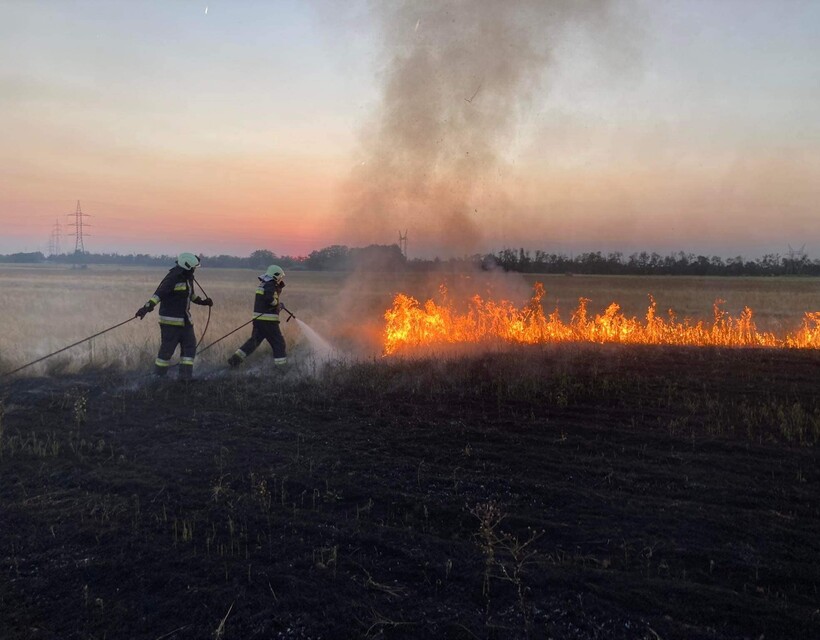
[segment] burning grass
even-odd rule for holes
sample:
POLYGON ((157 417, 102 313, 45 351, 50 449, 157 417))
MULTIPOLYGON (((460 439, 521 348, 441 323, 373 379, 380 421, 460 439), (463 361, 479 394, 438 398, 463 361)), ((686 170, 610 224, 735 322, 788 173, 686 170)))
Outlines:
POLYGON ((447 296, 446 287, 441 287, 442 303, 429 300, 422 305, 413 297, 403 294, 396 295, 392 308, 385 313, 384 352, 389 355, 403 350, 436 345, 496 342, 530 344, 578 342, 695 346, 801 348, 820 349, 820 312, 805 312, 801 327, 782 336, 758 329, 753 319, 753 311, 747 306, 736 316, 722 309, 723 300, 716 300, 713 306, 713 321, 678 319, 674 311, 668 310, 666 318, 659 316, 655 299, 650 295, 650 303, 643 320, 625 315, 618 303, 613 302, 600 314, 590 315, 588 308, 589 299, 581 298, 569 322, 563 322, 557 309, 547 316, 541 303, 546 291, 541 283, 535 283, 533 296, 523 307, 517 307, 508 300, 495 301, 473 296, 464 310, 459 310, 447 296))

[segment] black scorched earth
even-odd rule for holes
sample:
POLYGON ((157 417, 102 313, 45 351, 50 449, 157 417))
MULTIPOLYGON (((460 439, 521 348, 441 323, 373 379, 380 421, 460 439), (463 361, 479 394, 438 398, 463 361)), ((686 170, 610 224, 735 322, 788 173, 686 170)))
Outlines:
POLYGON ((132 382, 133 375, 89 372, 70 377, 14 379, 0 388, 0 635, 3 639, 202 638, 567 638, 590 639, 820 638, 820 500, 818 354, 812 352, 563 345, 436 360, 400 360, 330 365, 313 378, 270 370, 206 376, 192 382, 132 382))

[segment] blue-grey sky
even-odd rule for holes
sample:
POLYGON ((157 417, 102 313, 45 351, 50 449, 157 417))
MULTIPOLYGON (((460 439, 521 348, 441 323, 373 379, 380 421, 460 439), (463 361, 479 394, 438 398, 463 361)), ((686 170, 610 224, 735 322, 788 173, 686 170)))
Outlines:
POLYGON ((810 255, 819 255, 820 147, 820 3, 794 0, 544 1, 506 2, 503 13, 489 0, 428 2, 73 1, 0 0, 0 213, 7 231, 0 240, 0 252, 44 249, 56 218, 64 225, 79 199, 93 226, 88 250, 175 252, 181 238, 201 252, 246 254, 259 246, 296 255, 333 243, 393 242, 406 227, 418 255, 523 246, 554 251, 671 250, 754 256, 805 244, 810 255), (538 54, 518 67, 503 30, 526 28, 532 43, 516 52, 538 54), (435 123, 437 151, 411 149, 431 131, 418 123, 435 123))

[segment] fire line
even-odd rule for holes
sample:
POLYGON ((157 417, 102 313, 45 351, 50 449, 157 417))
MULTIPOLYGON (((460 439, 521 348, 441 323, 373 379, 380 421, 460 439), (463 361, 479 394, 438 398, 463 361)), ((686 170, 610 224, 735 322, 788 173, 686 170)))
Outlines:
POLYGON ((800 328, 783 336, 756 329, 751 308, 745 307, 737 317, 720 308, 724 301, 716 300, 713 307, 714 317, 711 322, 678 319, 671 309, 665 318, 658 316, 656 303, 652 295, 644 320, 625 316, 617 303, 610 304, 604 312, 591 317, 587 309, 588 300, 582 297, 569 322, 562 321, 557 310, 546 316, 541 304, 545 292, 542 283, 535 283, 533 297, 521 309, 505 299, 497 302, 473 295, 465 311, 457 311, 450 302, 437 303, 430 299, 422 305, 413 297, 400 293, 395 296, 392 308, 385 313, 384 354, 389 355, 415 348, 456 344, 494 342, 533 344, 576 342, 670 345, 820 349, 820 312, 806 312, 800 328))

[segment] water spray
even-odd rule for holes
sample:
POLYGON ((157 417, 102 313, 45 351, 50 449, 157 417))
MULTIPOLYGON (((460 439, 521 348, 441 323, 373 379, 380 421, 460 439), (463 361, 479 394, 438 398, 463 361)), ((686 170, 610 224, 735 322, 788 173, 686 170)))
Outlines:
POLYGON ((302 333, 307 340, 317 357, 318 361, 323 362, 329 360, 335 349, 330 343, 303 321, 293 316, 302 333))
POLYGON ((329 359, 334 349, 330 343, 322 337, 314 330, 299 318, 282 304, 280 304, 280 309, 288 314, 287 322, 294 319, 305 337, 318 357, 321 362, 329 359))

